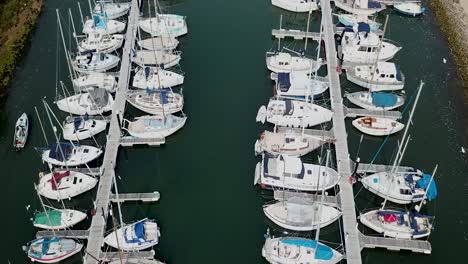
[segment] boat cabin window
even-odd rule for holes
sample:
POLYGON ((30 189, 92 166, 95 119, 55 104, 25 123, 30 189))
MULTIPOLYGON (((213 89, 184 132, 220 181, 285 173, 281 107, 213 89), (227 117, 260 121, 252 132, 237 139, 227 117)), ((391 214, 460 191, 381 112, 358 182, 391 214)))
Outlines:
POLYGON ((385 78, 385 74, 381 74, 380 76, 381 78, 385 78))
POLYGON ((362 51, 363 52, 367 51, 367 48, 362 46, 360 47, 359 47, 358 51, 362 51))
POLYGON ((369 52, 373 51, 371 47, 368 47, 367 50, 367 52, 369 52))
POLYGON ((400 194, 407 195, 411 195, 412 194, 410 189, 409 189, 403 188, 405 189, 400 189, 400 194))
POLYGON ((73 180, 73 184, 76 184, 77 182, 77 177, 74 177, 73 180))
POLYGON ((89 152, 89 149, 83 149, 85 150, 82 152, 87 153, 89 152))
POLYGON ((312 171, 311 170, 307 170, 307 174, 311 175, 312 173, 312 171))
POLYGON ((394 74, 390 74, 389 77, 391 78, 395 78, 394 74))

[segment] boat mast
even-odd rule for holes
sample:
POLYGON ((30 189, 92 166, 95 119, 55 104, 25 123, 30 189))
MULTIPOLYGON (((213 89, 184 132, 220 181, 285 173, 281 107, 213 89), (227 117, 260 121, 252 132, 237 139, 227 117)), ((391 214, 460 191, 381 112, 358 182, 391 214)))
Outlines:
MULTIPOLYGON (((91 19, 93 19, 93 9, 91 3, 91 2, 92 1, 88 0, 88 3, 90 11, 91 19)), ((103 13, 103 10, 101 10, 101 13, 103 13)))
MULTIPOLYGON (((43 103, 44 107, 46 110, 47 115, 51 126, 54 133, 55 139, 56 139, 57 147, 59 147, 60 153, 62 156, 63 157, 65 158, 65 156, 63 152, 62 148, 60 144, 60 141, 56 133, 56 129, 53 125, 51 117, 48 109, 47 108, 47 104, 43 98, 43 103)), ((65 166, 67 170, 69 170, 66 160, 65 162, 65 166)), ((55 180, 54 177, 53 179, 55 180)))
POLYGON ((307 49, 308 40, 309 26, 310 22, 310 18, 312 11, 312 3, 314 2, 310 1, 310 6, 308 14, 306 29, 305 36, 305 38, 304 53, 307 49))
POLYGON ((73 35, 77 46, 78 51, 81 55, 81 52, 79 50, 79 44, 77 36, 75 27, 74 22, 74 21, 71 10, 70 8, 68 9, 69 13, 69 17, 71 21, 73 31, 73 35))
POLYGON ((437 164, 434 169, 433 171, 429 182, 424 193, 423 199, 421 200, 420 204, 415 206, 416 211, 418 211, 419 212, 423 205, 425 200, 427 197, 427 191, 429 190, 431 183, 432 183, 438 168, 438 164, 437 164))
MULTIPOLYGON (((38 190, 38 188, 36 184, 34 184, 34 185, 36 192, 37 195, 40 201, 41 205, 48 220, 50 226, 52 226, 52 222, 50 218, 50 216, 43 202, 42 198, 39 193, 38 190)), ((55 238, 56 234, 54 228, 52 228, 52 231, 55 238)))
MULTIPOLYGON (((278 52, 280 51, 281 47, 281 38, 278 38, 278 52)), ((279 29, 281 32, 282 28, 282 15, 280 15, 280 20, 279 29)))
MULTIPOLYGON (((320 219, 322 206, 324 202, 324 199, 325 191, 323 190, 322 189, 320 202, 317 214, 319 218, 318 222, 317 227, 316 235, 315 236, 316 246, 314 254, 314 259, 316 259, 316 256, 319 244, 320 228, 320 219)), ((330 157, 330 149, 327 149, 327 154, 326 158, 325 167, 328 168, 330 157)), ((320 175, 319 173, 319 177, 320 179, 320 175)), ((316 217, 316 215, 313 216, 316 217)))
MULTIPOLYGON (((119 194, 116 181, 116 176, 114 171, 113 176, 113 181, 116 198, 116 200, 118 211, 120 223, 120 227, 123 228, 124 224, 122 217, 121 207, 120 205, 119 194)), ((116 239, 117 245, 117 246, 119 253, 120 263, 123 264, 122 251, 120 250, 118 234, 117 235, 117 230, 114 216, 112 215, 112 219, 113 227, 116 239)), ((113 208, 111 211, 111 213, 113 212, 113 208)))
POLYGON ((82 24, 83 28, 85 24, 84 22, 84 19, 80 3, 81 2, 77 2, 79 11, 82 24))
POLYGON ((36 106, 34 108, 39 121, 40 127, 41 125, 41 130, 42 130, 45 141, 47 145, 49 145, 45 131, 40 117, 36 106))
POLYGON ((403 145, 404 145, 403 142, 406 142, 406 139, 409 128, 410 127, 414 112, 416 108, 420 95, 421 92, 424 85, 424 82, 421 81, 418 90, 415 101, 409 115, 409 119, 405 128, 405 130, 402 139, 402 144, 400 144, 398 151, 392 166, 391 173, 391 174, 395 173, 398 161, 400 160, 400 155, 404 155, 401 152, 403 145))
POLYGON ((60 19, 59 11, 60 10, 56 9, 57 19, 61 36, 64 50, 67 62, 67 64, 69 72, 71 78, 74 78, 74 74, 71 67, 71 59, 68 52, 67 53, 67 48, 64 37, 63 30, 60 19))
MULTIPOLYGON (((386 15, 386 17, 384 25, 382 37, 380 40, 379 45, 377 51, 377 55, 376 60, 372 68, 371 77, 370 83, 371 82, 374 80, 375 74, 379 60, 381 52, 381 49, 383 44, 383 40, 386 32, 389 15, 386 15)), ((371 93, 372 88, 369 88, 369 93, 371 93)))
POLYGON ((110 212, 112 220, 114 234, 115 234, 116 241, 119 254, 119 256, 120 264, 123 264, 123 260, 122 251, 120 248, 119 240, 117 232, 117 228, 115 223, 115 219, 113 213, 113 208, 111 203, 111 208, 110 212))

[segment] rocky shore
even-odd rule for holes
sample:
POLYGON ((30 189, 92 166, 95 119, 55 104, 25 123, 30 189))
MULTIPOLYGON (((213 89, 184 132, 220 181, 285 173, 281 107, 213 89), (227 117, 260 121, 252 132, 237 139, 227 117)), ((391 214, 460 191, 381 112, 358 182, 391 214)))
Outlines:
POLYGON ((428 1, 437 18, 439 24, 441 28, 445 33, 453 56, 458 66, 458 72, 464 83, 465 101, 468 101, 468 25, 468 0, 433 0, 428 1))

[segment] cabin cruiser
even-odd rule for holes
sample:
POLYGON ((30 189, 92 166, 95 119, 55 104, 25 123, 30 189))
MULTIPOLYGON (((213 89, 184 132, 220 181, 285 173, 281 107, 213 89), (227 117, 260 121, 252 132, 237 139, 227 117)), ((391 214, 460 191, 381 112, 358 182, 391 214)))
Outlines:
POLYGON ((348 80, 362 87, 369 89, 373 91, 389 91, 400 90, 404 88, 405 78, 399 67, 395 63, 387 62, 382 62, 380 61, 373 65, 358 65, 346 70, 346 75, 348 80))

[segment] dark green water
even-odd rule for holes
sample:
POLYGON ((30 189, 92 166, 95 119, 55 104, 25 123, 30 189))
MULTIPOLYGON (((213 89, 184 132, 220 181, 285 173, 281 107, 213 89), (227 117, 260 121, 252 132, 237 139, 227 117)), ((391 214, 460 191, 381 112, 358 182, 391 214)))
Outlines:
MULTIPOLYGON (((271 87, 264 61, 264 52, 274 45, 270 30, 278 27, 279 14, 284 14, 283 27, 304 28, 306 17, 285 12, 271 6, 269 1, 237 1, 178 0, 161 2, 169 11, 188 16, 189 34, 181 39, 183 58, 182 68, 186 73, 184 92, 189 120, 184 129, 168 139, 166 145, 159 148, 144 148, 122 149, 119 153, 118 169, 120 192, 157 191, 161 192, 161 201, 155 204, 128 204, 123 206, 124 218, 127 222, 147 216, 158 220, 162 231, 161 243, 155 248, 157 257, 170 263, 264 263, 261 257, 261 248, 267 224, 261 209, 262 195, 252 184, 254 167, 257 160, 253 155, 253 143, 263 127, 255 123, 256 110, 271 96, 271 87)), ((468 199, 467 161, 459 149, 468 142, 464 137, 462 85, 458 78, 446 44, 430 11, 421 18, 408 18, 391 13, 387 36, 404 46, 395 59, 407 77, 406 91, 410 95, 416 88, 421 78, 426 82, 411 131, 412 141, 402 163, 431 171, 435 163, 439 164, 438 180, 439 198, 427 206, 427 212, 437 215, 436 228, 430 238, 433 248, 432 256, 374 250, 363 250, 363 263, 440 263, 448 261, 462 263, 464 258, 461 252, 468 247, 468 206, 464 202, 468 199)), ((74 0, 47 0, 29 51, 18 68, 0 124, 0 160, 4 190, 1 192, 3 236, 0 263, 25 263, 29 262, 20 248, 36 234, 30 220, 33 210, 40 208, 33 187, 33 181, 37 181, 37 174, 43 167, 39 156, 32 148, 45 144, 34 114, 34 106, 40 106, 42 97, 46 96, 50 103, 55 94, 57 39, 55 9, 61 8, 63 16, 70 6, 78 16, 74 0), (22 111, 27 112, 32 120, 32 130, 26 149, 16 154, 11 147, 14 123, 22 111)), ((365 161, 369 161, 381 143, 380 139, 365 137, 358 155, 365 161)), ((382 200, 363 190, 357 197, 358 209, 378 206, 382 200)), ((66 203, 68 206, 88 210, 92 207, 93 192, 66 203)), ((348 122, 349 144, 351 156, 356 157, 360 135, 348 122)), ((400 134, 392 138, 379 158, 379 162, 389 162, 400 134)), ((323 239, 336 242, 340 241, 337 224, 321 231, 323 239)), ((319 16, 314 14, 311 21, 312 28, 318 29, 319 16)), ((343 75, 343 89, 356 91, 356 87, 346 82, 343 75)), ((59 73, 64 81, 67 74, 63 62, 59 73)), ((84 14, 89 12, 85 1, 81 1, 84 14)), ((79 256, 66 263, 80 263, 79 256)), ((358 183, 354 191, 359 192, 361 187, 358 183)), ((76 228, 87 228, 89 222, 76 228)), ((53 137, 49 129, 49 141, 53 137)))

